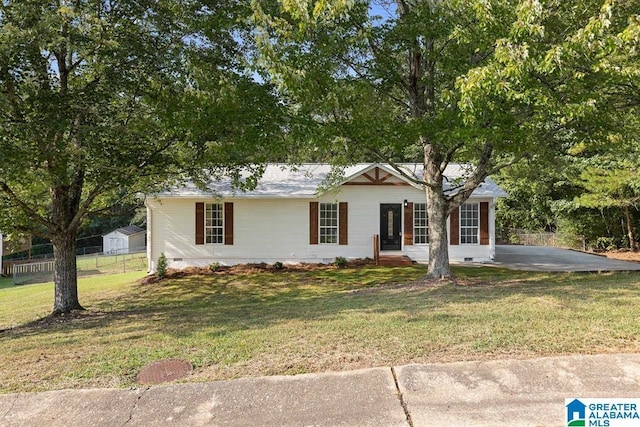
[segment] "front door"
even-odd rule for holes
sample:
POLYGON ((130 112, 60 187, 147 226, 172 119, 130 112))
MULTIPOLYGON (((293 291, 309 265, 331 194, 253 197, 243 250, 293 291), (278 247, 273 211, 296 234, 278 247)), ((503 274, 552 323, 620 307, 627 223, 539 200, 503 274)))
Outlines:
POLYGON ((401 250, 401 204, 380 204, 380 250, 401 250))

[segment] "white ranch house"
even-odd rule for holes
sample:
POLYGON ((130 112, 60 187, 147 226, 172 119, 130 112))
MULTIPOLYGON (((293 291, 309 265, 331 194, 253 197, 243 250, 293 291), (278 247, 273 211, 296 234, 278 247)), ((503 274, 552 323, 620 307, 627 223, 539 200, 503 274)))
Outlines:
MULTIPOLYGON (((380 255, 405 255, 418 262, 428 262, 428 234, 424 188, 385 164, 359 164, 345 168, 343 180, 329 189, 321 190, 331 167, 325 164, 307 164, 294 168, 282 165, 269 165, 255 190, 244 192, 232 189, 230 182, 212 182, 206 192, 191 185, 147 197, 147 253, 150 271, 155 271, 158 258, 164 252, 170 268, 184 268, 192 266, 207 266, 214 262, 224 265, 265 262, 301 263, 331 263, 336 257, 355 258, 373 258, 373 237, 379 235, 380 255)), ((450 260, 456 261, 490 262, 495 254, 495 205, 497 198, 507 196, 489 177, 461 207, 451 214, 448 220, 450 260)), ((465 173, 465 166, 451 165, 446 169, 447 182, 452 183, 465 173)), ((402 164, 406 173, 421 177, 422 164, 402 164)))

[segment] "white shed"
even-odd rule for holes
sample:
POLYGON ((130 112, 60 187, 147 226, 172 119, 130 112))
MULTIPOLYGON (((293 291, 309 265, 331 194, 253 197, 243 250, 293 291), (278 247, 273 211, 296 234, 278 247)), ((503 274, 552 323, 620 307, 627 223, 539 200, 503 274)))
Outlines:
POLYGON ((134 226, 126 226, 117 229, 103 236, 103 252, 115 254, 142 251, 146 248, 145 240, 146 236, 146 231, 140 227, 134 226))

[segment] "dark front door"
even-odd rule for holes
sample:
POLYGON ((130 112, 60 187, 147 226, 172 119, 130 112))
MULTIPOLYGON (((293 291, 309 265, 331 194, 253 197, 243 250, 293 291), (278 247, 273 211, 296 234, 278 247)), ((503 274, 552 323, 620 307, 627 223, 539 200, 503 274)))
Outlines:
POLYGON ((401 250, 401 204, 380 204, 380 250, 401 250))

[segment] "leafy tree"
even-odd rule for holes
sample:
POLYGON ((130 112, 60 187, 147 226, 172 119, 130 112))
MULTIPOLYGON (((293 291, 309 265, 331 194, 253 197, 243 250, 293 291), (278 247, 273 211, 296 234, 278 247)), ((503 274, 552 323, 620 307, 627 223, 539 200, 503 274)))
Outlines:
POLYGON ((247 11, 241 2, 218 0, 209 2, 168 0, 116 1, 6 1, 0 3, 0 216, 0 229, 20 231, 52 240, 54 248, 55 280, 54 314, 82 308, 77 293, 75 242, 83 219, 129 200, 135 193, 190 179, 202 184, 213 175, 230 174, 240 183, 240 169, 247 164, 259 165, 267 158, 280 130, 279 109, 269 86, 257 84, 242 68, 247 29, 238 24, 247 11))
POLYGON ((575 187, 568 177, 562 175, 567 162, 560 159, 556 161, 543 163, 537 159, 531 159, 531 161, 524 161, 502 171, 494 177, 501 187, 508 193, 510 197, 498 200, 496 212, 496 224, 507 231, 515 229, 520 229, 536 231, 554 231, 556 227, 556 216, 554 210, 554 200, 562 199, 575 187))
POLYGON ((262 56, 260 64, 266 75, 278 83, 284 96, 289 98, 301 120, 289 131, 306 140, 310 151, 324 152, 334 164, 347 164, 364 156, 388 162, 407 177, 398 160, 418 160, 424 163, 424 175, 417 181, 424 185, 429 219, 429 277, 450 277, 446 227, 448 214, 462 204, 486 177, 532 153, 538 153, 560 145, 567 147, 588 137, 596 141, 608 129, 607 117, 615 113, 613 96, 607 99, 605 115, 593 101, 591 89, 602 84, 620 94, 625 84, 634 84, 631 99, 637 94, 637 81, 631 80, 637 71, 637 20, 627 21, 634 9, 626 4, 614 10, 611 4, 583 0, 577 3, 498 0, 416 1, 354 1, 344 0, 305 2, 253 0, 262 56), (445 185, 445 167, 453 161, 471 165, 461 180, 445 185), (626 65, 623 73, 615 66, 626 65))
POLYGON ((608 208, 615 208, 621 211, 624 218, 629 247, 633 251, 637 251, 635 228, 633 222, 633 212, 637 211, 640 200, 640 180, 637 169, 637 163, 631 164, 624 162, 616 161, 614 165, 609 164, 609 168, 604 165, 585 168, 581 174, 581 181, 586 192, 576 198, 576 205, 601 209, 608 208))
POLYGON ((634 232, 638 214, 638 189, 637 170, 638 160, 636 144, 628 139, 624 144, 612 143, 608 146, 602 146, 596 151, 581 151, 578 145, 567 153, 559 151, 555 158, 533 163, 523 162, 506 170, 496 177, 503 188, 509 193, 509 197, 499 201, 496 219, 499 226, 508 229, 517 228, 534 231, 555 231, 566 246, 581 247, 585 244, 592 249, 604 250, 625 245, 637 240, 634 232))
MULTIPOLYGON (((539 98, 532 106, 538 106, 538 118, 531 121, 554 131, 554 144, 533 168, 523 172, 522 168, 506 171, 502 182, 511 194, 510 200, 503 201, 501 205, 516 209, 499 213, 503 220, 535 227, 556 228, 560 225, 579 231, 580 236, 594 240, 604 235, 613 236, 611 204, 587 195, 582 196, 586 185, 604 197, 603 186, 611 185, 597 182, 617 167, 612 167, 612 159, 624 159, 623 163, 637 164, 636 146, 640 130, 638 119, 640 95, 637 42, 640 31, 639 2, 606 2, 602 3, 556 3, 556 13, 540 8, 538 14, 539 30, 533 38, 512 45, 524 49, 522 59, 512 56, 497 57, 495 62, 473 71, 475 87, 471 91, 492 95, 484 98, 493 106, 492 98, 514 100, 524 97, 539 98), (532 78, 551 90, 544 92, 531 83, 532 78), (587 168, 594 172, 595 168, 601 171, 587 179, 587 168), (566 28, 565 33, 548 31, 554 28, 566 28), (574 25, 585 21, 581 28, 574 25)), ((624 171, 619 178, 624 181, 624 171)))

